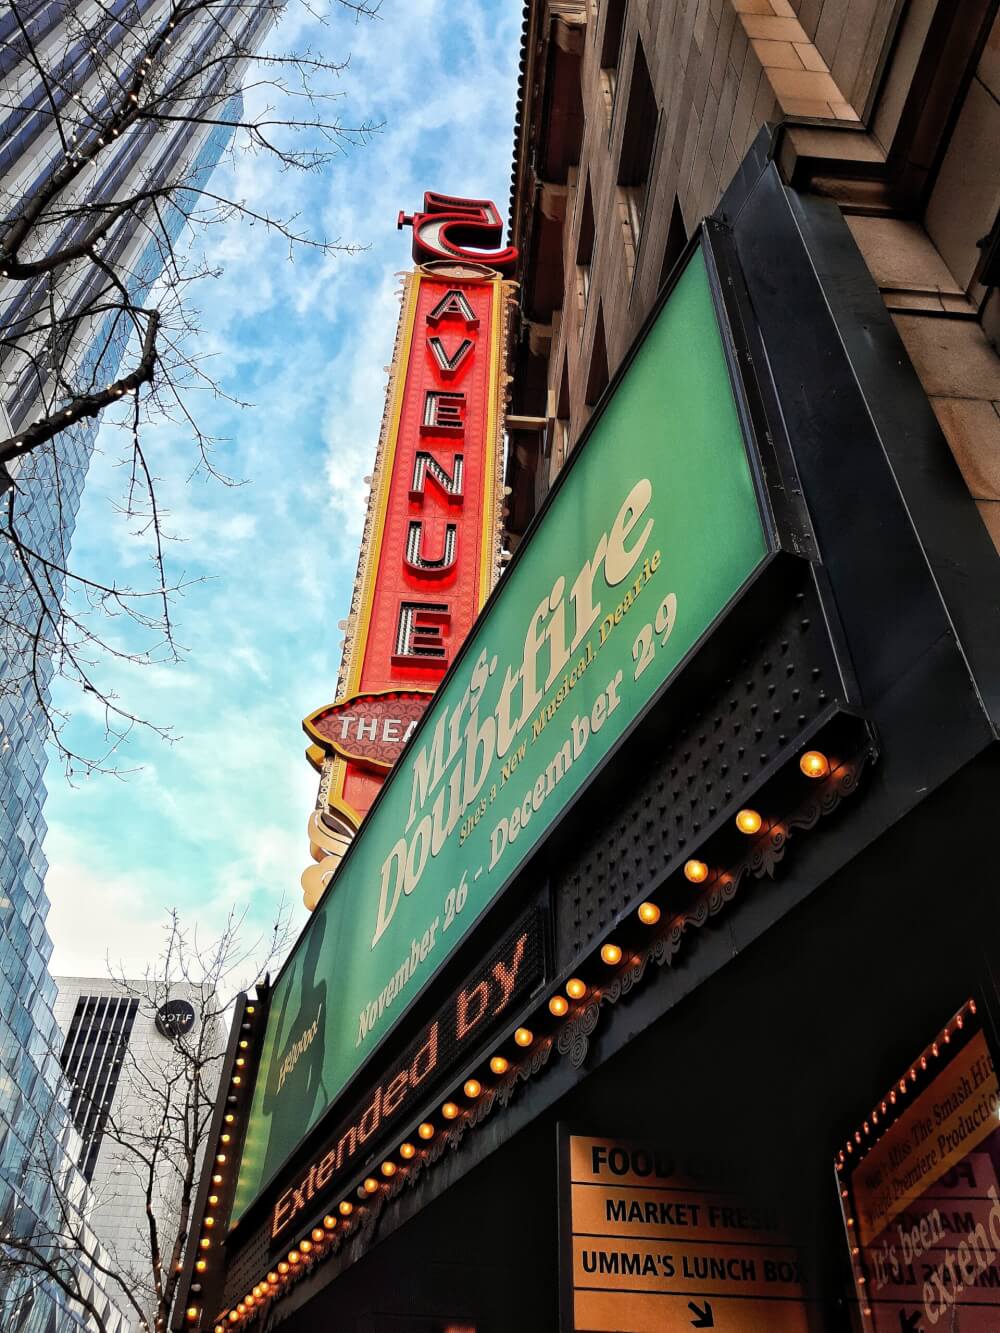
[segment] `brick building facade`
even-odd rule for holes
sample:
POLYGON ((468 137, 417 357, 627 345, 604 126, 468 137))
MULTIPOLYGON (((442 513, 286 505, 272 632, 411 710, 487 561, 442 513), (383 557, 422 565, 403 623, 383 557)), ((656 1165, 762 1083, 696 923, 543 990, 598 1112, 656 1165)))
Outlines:
POLYGON ((1000 365, 994 344, 1000 332, 1000 80, 1000 28, 995 3, 921 0, 903 6, 889 0, 536 0, 526 8, 510 219, 513 241, 523 249, 522 323, 514 371, 510 468, 512 545, 563 463, 698 221, 715 210, 762 127, 775 126, 773 150, 787 183, 838 203, 938 416, 943 433, 995 543, 1000 545, 1000 365))

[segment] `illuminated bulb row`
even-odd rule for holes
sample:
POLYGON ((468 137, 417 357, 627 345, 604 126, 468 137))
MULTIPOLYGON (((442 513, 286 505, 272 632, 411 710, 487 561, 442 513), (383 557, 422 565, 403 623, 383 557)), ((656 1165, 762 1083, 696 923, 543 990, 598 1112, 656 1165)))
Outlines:
MULTIPOLYGON (((896 1105, 900 1096, 904 1096, 917 1083, 918 1071, 924 1072, 928 1069, 929 1059, 940 1058, 941 1046, 951 1044, 952 1032, 964 1029, 966 1011, 971 1017, 976 1014, 976 1002, 970 999, 954 1019, 954 1025, 946 1025, 938 1039, 931 1043, 893 1087, 879 1105, 872 1110, 869 1120, 864 1121, 861 1130, 856 1130, 853 1139, 849 1139, 837 1157, 837 1169, 842 1170, 848 1156, 854 1154, 856 1144, 860 1148, 863 1143, 862 1133, 868 1138, 874 1133, 873 1126, 879 1125, 881 1119, 888 1115, 891 1107, 896 1105)), ((865 1152, 880 1140, 885 1130, 876 1134, 872 1142, 864 1146, 865 1152)))
MULTIPOLYGON (((820 751, 809 751, 801 756, 800 768, 804 775, 816 779, 827 776, 830 770, 829 760, 820 751)), ((763 826, 762 816, 754 809, 744 808, 737 813, 735 820, 738 830, 748 836, 755 836, 763 826)), ((710 871, 706 862, 693 858, 684 863, 683 872, 690 883, 701 884, 709 878, 710 871)), ((651 901, 644 901, 636 911, 643 925, 652 926, 658 923, 662 915, 660 907, 651 901)), ((617 966, 624 956, 621 946, 608 940, 600 949, 601 960, 608 966, 617 966)), ((570 999, 580 1001, 586 996, 588 988, 583 980, 574 976, 566 982, 565 989, 570 999)), ((548 1001, 549 1013, 561 1019, 569 1012, 569 1002, 562 994, 554 994, 548 1001)), ((514 1043, 524 1050, 534 1043, 534 1032, 522 1025, 514 1031, 514 1043)), ((499 1077, 506 1073, 510 1067, 506 1057, 495 1055, 489 1061, 490 1072, 499 1077)), ((447 1100, 441 1107, 442 1118, 450 1122, 460 1117, 461 1109, 455 1101, 447 1100)), ((468 1100, 474 1100, 482 1094, 482 1085, 476 1078, 469 1078, 462 1087, 468 1100)), ((357 1190, 360 1198, 375 1194, 380 1187, 379 1181, 370 1175, 357 1190)), ((426 1142, 433 1138, 435 1131, 432 1122, 422 1122, 417 1129, 417 1136, 426 1142)), ((407 1142, 400 1145, 399 1154, 405 1160, 411 1160, 416 1154, 416 1146, 407 1142)), ((388 1181, 399 1170, 394 1162, 386 1160, 379 1170, 388 1181)), ((349 1217, 354 1206, 345 1199, 339 1206, 341 1216, 349 1217)), ((313 1233, 313 1240, 318 1244, 325 1238, 324 1233, 317 1228, 313 1233)), ((293 1265, 299 1262, 299 1254, 292 1250, 288 1259, 293 1265)), ((307 1254, 312 1246, 305 1240, 298 1248, 307 1254)), ((330 1217, 323 1222, 336 1225, 336 1218, 330 1217)), ((241 1066, 246 1062, 240 1057, 236 1065, 241 1066)))
MULTIPOLYGON (((202 1221, 202 1233, 198 1241, 199 1255, 194 1264, 194 1269, 199 1275, 206 1272, 208 1265, 205 1254, 212 1246, 211 1234, 217 1222, 213 1213, 207 1212, 202 1221)), ((221 1169, 226 1165, 228 1158, 226 1151, 218 1151, 215 1156, 215 1170, 211 1177, 211 1184, 216 1188, 224 1183, 224 1174, 221 1169)), ((226 1128, 219 1136, 219 1143, 222 1148, 228 1147, 232 1137, 230 1129, 237 1121, 234 1112, 227 1112, 223 1117, 226 1128)), ((201 1312, 197 1306, 191 1305, 185 1311, 187 1321, 193 1324, 197 1322, 201 1312)), ((214 1189, 205 1202, 207 1210, 217 1208, 220 1196, 214 1189)), ((230 1092, 233 1096, 243 1080, 239 1073, 232 1075, 230 1092)), ((245 1067, 246 1061, 244 1057, 237 1057, 235 1064, 238 1069, 245 1067)), ((254 1014, 255 1005, 246 1005, 245 1019, 254 1014)), ((230 1322, 235 1322, 240 1316, 235 1310, 229 1313, 230 1322)), ((243 1303, 246 1308, 248 1300, 252 1307, 256 1298, 251 1293, 243 1303)), ((238 1046, 243 1050, 248 1049, 248 1041, 242 1038, 238 1046)), ((250 1024, 244 1020, 243 1028, 249 1030, 250 1024)), ((216 1326, 216 1333, 224 1327, 220 1324, 216 1326)))

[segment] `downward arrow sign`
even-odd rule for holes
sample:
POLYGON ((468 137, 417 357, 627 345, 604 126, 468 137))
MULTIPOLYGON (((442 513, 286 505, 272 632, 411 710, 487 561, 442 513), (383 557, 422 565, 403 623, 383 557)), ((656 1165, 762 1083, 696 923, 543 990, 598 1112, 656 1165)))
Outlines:
POLYGON ((919 1310, 911 1314, 907 1314, 902 1308, 898 1313, 901 1333, 923 1333, 922 1327, 920 1323, 921 1313, 919 1310))
POLYGON ((700 1309, 693 1301, 688 1303, 688 1307, 693 1313, 695 1317, 691 1320, 692 1327, 700 1329, 705 1328, 714 1328, 715 1326, 712 1307, 710 1302, 706 1301, 704 1307, 700 1309))

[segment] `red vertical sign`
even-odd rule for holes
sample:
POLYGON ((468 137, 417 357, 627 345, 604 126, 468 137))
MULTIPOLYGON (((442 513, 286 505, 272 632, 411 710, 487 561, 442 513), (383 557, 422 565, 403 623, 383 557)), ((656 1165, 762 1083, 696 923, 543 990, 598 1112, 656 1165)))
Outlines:
POLYGON ((323 774, 319 804, 310 821, 310 845, 317 864, 302 875, 307 905, 313 907, 494 585, 498 558, 504 337, 508 288, 497 270, 512 264, 516 251, 487 254, 462 249, 467 244, 497 244, 501 229, 495 207, 487 201, 460 200, 427 193, 424 213, 399 220, 414 225, 413 256, 431 262, 406 276, 401 317, 347 633, 337 701, 305 718, 304 727, 313 743, 308 755, 323 774))

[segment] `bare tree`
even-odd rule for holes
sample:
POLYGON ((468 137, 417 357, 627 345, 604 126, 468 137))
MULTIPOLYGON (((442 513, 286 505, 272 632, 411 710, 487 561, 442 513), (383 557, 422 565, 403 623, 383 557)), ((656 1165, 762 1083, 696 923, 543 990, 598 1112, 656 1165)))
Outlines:
POLYGON ((151 1021, 168 1000, 186 999, 195 1011, 193 1025, 159 1043, 156 1057, 124 1041, 120 1046, 117 1090, 108 1106, 103 1092, 88 1093, 82 1079, 68 1089, 69 1116, 74 1124, 87 1129, 83 1153, 97 1131, 100 1135, 95 1188, 87 1188, 75 1162, 66 1162, 65 1147, 82 1142, 70 1128, 56 1149, 40 1147, 28 1170, 42 1175, 52 1201, 49 1219, 20 1230, 15 1218, 0 1223, 0 1326, 9 1333, 18 1328, 16 1303, 52 1289, 97 1333, 117 1333, 123 1313, 130 1328, 165 1330, 175 1300, 201 1165, 211 1125, 232 1006, 236 993, 258 983, 288 946, 290 922, 283 910, 266 938, 248 938, 243 914, 232 913, 218 936, 204 942, 184 929, 175 911, 169 915, 163 953, 139 983, 109 968, 116 992, 136 1002, 138 1017, 151 1021), (125 1241, 100 1236, 102 1208, 126 1190, 143 1203, 143 1218, 125 1241))
MULTIPOLYGON (((319 172, 339 155, 365 142, 376 127, 367 121, 348 125, 337 113, 337 78, 345 64, 311 48, 291 53, 274 47, 274 29, 287 0, 97 0, 53 6, 41 0, 11 0, 0 108, 13 163, 0 178, 0 410, 0 661, 7 660, 0 688, 32 699, 70 774, 115 767, 115 751, 138 719, 100 682, 98 668, 109 654, 136 662, 179 658, 170 607, 186 583, 165 568, 163 513, 143 437, 150 422, 178 422, 190 441, 190 453, 175 460, 180 476, 201 471, 228 483, 212 462, 213 439, 197 425, 191 390, 226 391, 199 353, 192 286, 217 273, 203 258, 207 232, 239 219, 281 239, 290 259, 299 250, 323 257, 357 248, 314 233, 295 215, 253 206, 217 185, 212 160, 262 156, 289 174, 319 172), (82 488, 98 414, 108 406, 121 433, 124 491, 118 509, 138 541, 147 541, 154 575, 148 587, 83 579, 69 568, 66 535, 82 488), (63 718, 51 707, 51 673, 64 674, 104 708, 108 746, 102 755, 76 755, 61 739, 63 718), (145 647, 127 652, 105 626, 108 615, 141 627, 145 647)), ((331 0, 329 14, 315 10, 309 0, 291 0, 323 24, 340 8, 359 20, 376 18, 381 0, 331 0)))

